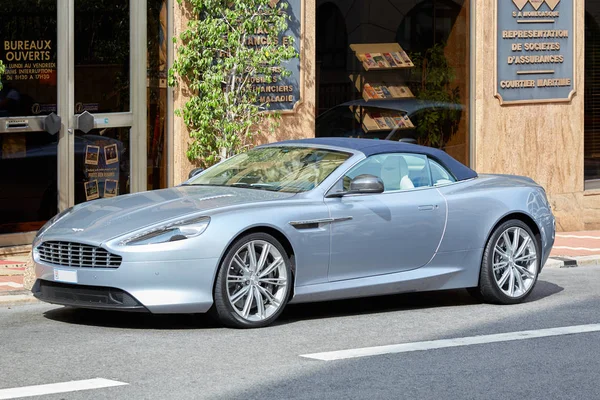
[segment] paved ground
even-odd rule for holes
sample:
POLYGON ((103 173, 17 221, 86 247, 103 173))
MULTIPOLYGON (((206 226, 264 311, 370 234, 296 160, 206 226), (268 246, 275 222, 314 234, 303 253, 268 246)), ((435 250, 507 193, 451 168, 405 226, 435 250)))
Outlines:
POLYGON ((25 256, 9 256, 7 257, 0 258, 0 295, 13 291, 23 290, 23 284, 25 268, 27 257, 25 256))
POLYGON ((572 257, 583 256, 600 255, 600 231, 581 231, 579 232, 565 232, 557 234, 555 244, 551 253, 552 256, 565 256, 572 257))
POLYGON ((212 398, 233 399, 501 399, 599 399, 600 333, 596 332, 367 357, 337 361, 316 361, 299 356, 309 353, 453 338, 600 323, 600 265, 573 268, 546 268, 528 303, 514 306, 496 306, 477 303, 463 291, 414 294, 288 307, 277 326, 257 330, 234 330, 221 328, 204 316, 160 316, 77 310, 40 304, 0 307, 0 398, 6 388, 100 378, 115 380, 129 385, 44 396, 43 399, 194 399, 212 398))

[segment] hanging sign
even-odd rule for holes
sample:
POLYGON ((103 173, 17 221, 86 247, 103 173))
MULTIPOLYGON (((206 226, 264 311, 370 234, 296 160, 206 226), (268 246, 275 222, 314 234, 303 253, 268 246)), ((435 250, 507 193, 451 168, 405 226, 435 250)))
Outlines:
POLYGON ((496 0, 497 37, 496 42, 497 49, 496 60, 496 95, 502 104, 557 102, 569 102, 575 93, 575 33, 574 28, 575 0, 496 0))

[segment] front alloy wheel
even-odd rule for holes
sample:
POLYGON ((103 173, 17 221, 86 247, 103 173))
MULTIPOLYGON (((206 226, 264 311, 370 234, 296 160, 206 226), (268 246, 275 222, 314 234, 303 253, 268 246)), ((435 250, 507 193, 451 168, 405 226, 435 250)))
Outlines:
POLYGON ((280 243, 272 236, 262 233, 257 233, 241 238, 233 244, 227 254, 221 266, 215 287, 215 311, 219 319, 224 325, 241 328, 249 328, 266 326, 275 320, 283 310, 289 296, 291 285, 291 268, 290 261, 280 243))

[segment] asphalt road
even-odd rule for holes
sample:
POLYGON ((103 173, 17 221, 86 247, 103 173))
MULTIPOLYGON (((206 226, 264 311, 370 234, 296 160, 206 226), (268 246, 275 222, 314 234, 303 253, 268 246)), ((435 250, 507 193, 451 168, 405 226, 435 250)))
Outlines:
POLYGON ((275 326, 256 330, 233 330, 220 327, 204 316, 161 316, 78 310, 40 304, 0 308, 0 396, 2 389, 101 378, 127 383, 122 386, 42 396, 46 399, 364 399, 600 399, 600 332, 584 333, 329 361, 321 361, 299 357, 304 354, 376 346, 600 323, 600 267, 545 269, 532 295, 526 303, 514 306, 493 306, 476 302, 464 291, 436 292, 304 305, 290 306, 275 326))

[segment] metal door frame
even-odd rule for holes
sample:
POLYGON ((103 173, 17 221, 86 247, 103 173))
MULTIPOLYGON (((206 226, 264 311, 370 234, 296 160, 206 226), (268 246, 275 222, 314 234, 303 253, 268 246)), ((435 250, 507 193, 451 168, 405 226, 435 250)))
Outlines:
MULTIPOLYGON (((130 22, 130 112, 93 114, 95 121, 94 127, 111 128, 130 127, 130 189, 132 193, 145 190, 147 186, 146 157, 147 149, 146 136, 147 122, 146 107, 147 19, 147 0, 129 0, 130 22)), ((67 27, 67 29, 57 29, 57 111, 63 122, 59 137, 58 152, 59 157, 58 164, 58 206, 60 211, 74 205, 74 188, 75 166, 74 153, 75 131, 78 127, 75 113, 74 84, 74 44, 75 0, 57 0, 57 21, 58 27, 67 27)))

